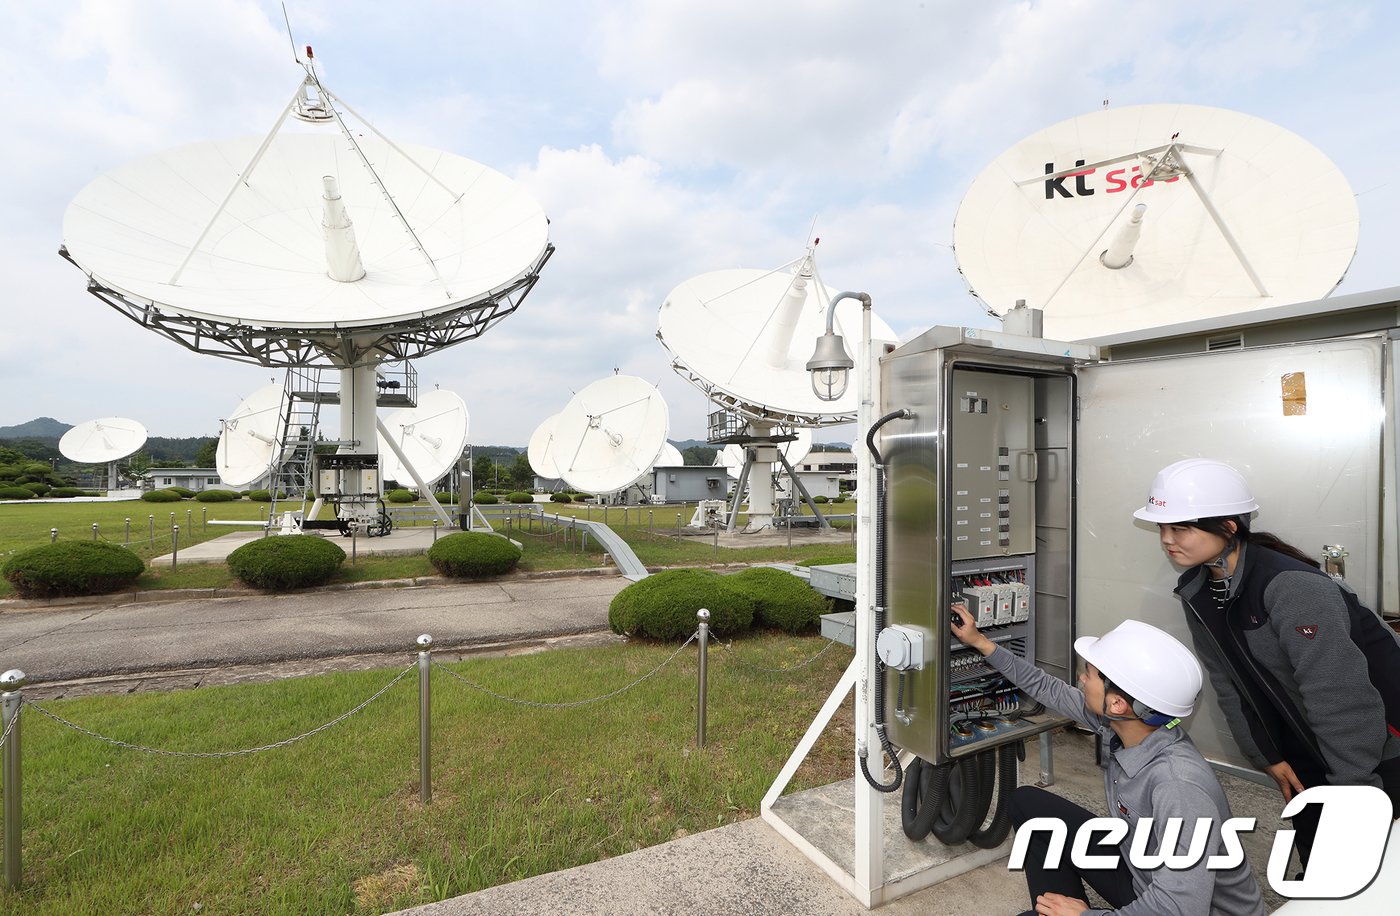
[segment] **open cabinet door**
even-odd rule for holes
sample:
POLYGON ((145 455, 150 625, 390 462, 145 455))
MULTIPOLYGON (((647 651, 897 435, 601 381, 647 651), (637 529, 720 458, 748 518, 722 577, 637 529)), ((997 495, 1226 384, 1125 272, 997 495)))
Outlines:
MULTIPOLYGON (((1156 528, 1131 517, 1143 504, 1157 470, 1184 457, 1208 457, 1226 461, 1245 475, 1261 508, 1252 528, 1273 533, 1319 559, 1325 544, 1344 548, 1346 579, 1368 606, 1379 609, 1384 562, 1381 556, 1382 458, 1386 411, 1383 365, 1387 355, 1384 337, 1376 336, 1100 364, 1079 369, 1077 560, 1076 633, 1097 636, 1128 617, 1158 625, 1191 646, 1182 608, 1172 593, 1178 575, 1159 547, 1156 528)), ((1205 701, 1187 725, 1196 745, 1211 760, 1249 767, 1228 731, 1207 680, 1205 701)))

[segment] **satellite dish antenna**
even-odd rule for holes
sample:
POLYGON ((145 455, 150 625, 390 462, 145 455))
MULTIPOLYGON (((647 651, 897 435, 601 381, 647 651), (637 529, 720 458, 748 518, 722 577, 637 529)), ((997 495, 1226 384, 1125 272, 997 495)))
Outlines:
POLYGON ((422 486, 434 484, 453 467, 464 451, 468 439, 469 417, 466 403, 453 391, 435 390, 419 396, 417 406, 394 411, 382 419, 382 428, 390 434, 387 441, 381 431, 380 451, 382 476, 401 481, 412 478, 422 486), (407 465, 399 457, 400 452, 408 461, 407 465))
POLYGON ((216 467, 222 482, 233 487, 245 487, 274 472, 281 464, 283 453, 284 408, 288 399, 284 387, 278 382, 259 388, 242 400, 229 417, 224 420, 216 450, 216 467))
MULTIPOLYGON (((850 297, 832 305, 834 294, 821 281, 814 259, 815 241, 802 257, 777 270, 724 270, 703 274, 685 281, 670 293, 660 310, 658 337, 673 355, 672 368, 697 387, 722 411, 712 417, 709 442, 747 446, 727 527, 736 528, 739 504, 747 483, 749 531, 772 527, 775 498, 771 465, 787 460, 776 448, 795 434, 776 430, 820 427, 854 421, 858 404, 858 388, 851 388, 835 401, 823 401, 815 394, 807 364, 816 341, 826 332, 828 312, 834 307, 833 330, 848 340, 862 340, 862 305, 850 297), (757 466, 752 479, 746 472, 757 466)), ((890 326, 871 314, 871 334, 878 339, 898 339, 890 326)), ((829 527, 795 475, 793 481, 824 527, 829 527)), ((853 354, 858 368, 864 360, 863 352, 853 354)))
POLYGON ((60 453, 72 461, 85 464, 100 464, 117 461, 135 453, 146 443, 148 433, 145 427, 136 420, 118 417, 106 417, 86 421, 71 428, 61 438, 59 444, 60 453))
MULTIPOLYGON (((65 213, 61 254, 85 272, 89 291, 122 314, 192 350, 268 367, 340 370, 339 518, 387 532, 377 505, 382 486, 377 450, 377 375, 379 363, 414 359, 478 336, 518 309, 553 252, 541 206, 519 184, 487 166, 441 150, 395 143, 323 84, 309 55, 298 61, 305 74, 266 136, 193 144, 152 155, 104 173, 77 194, 65 213), (293 114, 314 123, 301 132, 282 131, 293 114)), ((433 500, 440 521, 451 521, 433 500)))
POLYGON ((645 380, 631 376, 612 375, 591 383, 571 399, 556 419, 552 453, 561 478, 573 489, 597 495, 623 490, 649 474, 665 444, 669 422, 667 406, 658 388, 645 380))
POLYGON ((1216 108, 1161 104, 1102 110, 1064 121, 1028 137, 993 161, 971 184, 954 221, 954 244, 958 265, 971 291, 996 313, 1005 314, 1020 299, 1043 311, 1044 334, 1057 339, 1080 340, 1327 296, 1342 279, 1355 254, 1359 212, 1351 189, 1335 164, 1301 137, 1259 118, 1216 108))
POLYGON ((145 444, 148 434, 144 426, 136 420, 118 417, 106 417, 83 422, 68 430, 60 439, 59 448, 62 455, 72 461, 85 464, 106 464, 109 491, 116 489, 118 478, 116 462, 135 453, 145 444))
POLYGON ((527 458, 532 469, 540 476, 547 479, 560 479, 561 475, 556 464, 553 451, 554 430, 560 415, 556 414, 545 419, 532 433, 527 446, 527 458))
POLYGON ((680 450, 667 440, 663 443, 661 451, 654 463, 654 467, 680 467, 685 465, 684 457, 680 450))

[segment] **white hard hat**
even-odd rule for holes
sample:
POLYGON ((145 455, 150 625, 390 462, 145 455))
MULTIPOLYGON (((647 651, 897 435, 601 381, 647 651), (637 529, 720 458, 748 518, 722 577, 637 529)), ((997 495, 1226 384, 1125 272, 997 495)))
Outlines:
POLYGON ((1110 681, 1137 701, 1133 712, 1146 719, 1146 711, 1137 707, 1142 706, 1152 711, 1174 717, 1189 716, 1193 711, 1195 701, 1202 687, 1202 670, 1194 655, 1179 641, 1161 629, 1137 620, 1126 620, 1101 637, 1080 637, 1074 644, 1076 653, 1092 664, 1110 681))
POLYGON ((1160 470, 1152 483, 1145 506, 1134 512, 1134 517, 1151 523, 1162 524, 1209 518, 1248 515, 1259 508, 1245 480, 1234 468, 1220 461, 1196 458, 1176 462, 1160 470))

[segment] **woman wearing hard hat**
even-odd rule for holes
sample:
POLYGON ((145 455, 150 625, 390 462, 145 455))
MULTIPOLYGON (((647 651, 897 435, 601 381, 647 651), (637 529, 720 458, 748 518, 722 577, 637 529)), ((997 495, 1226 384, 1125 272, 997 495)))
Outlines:
MULTIPOLYGON (((1188 868, 1138 869, 1124 855, 1130 840, 1111 846, 1091 844, 1091 854, 1117 856, 1116 868, 1080 868, 1064 855, 1056 868, 1046 867, 1050 841, 1039 831, 1029 841, 1025 872, 1034 913, 1046 916, 1078 916, 1090 908, 1085 899, 1084 880, 1124 916, 1157 916, 1168 913, 1220 916, 1262 916, 1266 911, 1247 858, 1230 868, 1209 870, 1206 859, 1224 852, 1221 829, 1232 811, 1214 772, 1179 725, 1179 718, 1190 715, 1202 684, 1201 668, 1189 650, 1166 632, 1140 621, 1126 620, 1101 638, 1080 637, 1073 648, 1088 663, 1077 690, 989 640, 979 631, 964 605, 955 604, 953 632, 963 644, 983 654, 989 664, 1038 702, 1098 732, 1110 750, 1104 774, 1108 813, 1129 823, 1129 837, 1135 836, 1139 820, 1151 819, 1149 854, 1183 855, 1192 845, 1198 818, 1209 819, 1211 833, 1203 854, 1188 868), (1172 849, 1162 849, 1164 831, 1171 818, 1182 818, 1172 849)), ((1085 808, 1036 787, 1021 786, 1010 797, 1011 818, 1018 829, 1029 819, 1047 817, 1061 821, 1072 836, 1095 814, 1085 808)))
MULTIPOLYGON (((1195 648, 1209 675, 1234 738, 1248 758, 1276 781, 1285 799, 1313 785, 1370 785, 1384 789, 1391 798, 1394 816, 1400 816, 1400 638, 1341 581, 1322 573, 1317 562, 1273 535, 1250 530, 1250 516, 1259 508, 1244 478, 1226 463, 1192 458, 1165 467, 1154 479, 1145 505, 1134 517, 1158 525, 1162 546, 1171 562, 1184 570, 1175 592, 1182 602, 1195 648)), ((1320 807, 1309 806, 1292 821, 1300 856, 1305 866, 1317 831, 1320 807)))

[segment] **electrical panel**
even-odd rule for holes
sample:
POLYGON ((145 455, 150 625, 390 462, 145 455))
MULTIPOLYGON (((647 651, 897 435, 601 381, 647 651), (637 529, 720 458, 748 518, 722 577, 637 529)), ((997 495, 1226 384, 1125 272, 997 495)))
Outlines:
POLYGON ((881 553, 886 576, 884 625, 899 632, 886 639, 878 673, 883 680, 881 722, 893 744, 936 765, 1020 740, 1066 721, 1036 705, 958 639, 951 626, 952 605, 961 602, 984 634, 1009 651, 1062 678, 1070 674, 1073 501, 1073 368, 1091 349, 971 329, 935 328, 881 357, 879 416, 906 411, 879 429, 886 498, 881 553))

